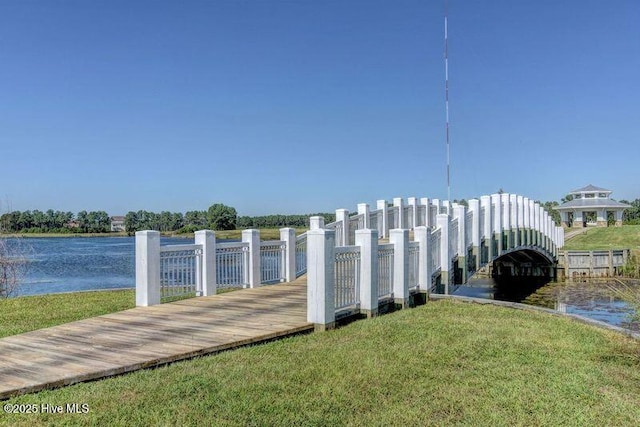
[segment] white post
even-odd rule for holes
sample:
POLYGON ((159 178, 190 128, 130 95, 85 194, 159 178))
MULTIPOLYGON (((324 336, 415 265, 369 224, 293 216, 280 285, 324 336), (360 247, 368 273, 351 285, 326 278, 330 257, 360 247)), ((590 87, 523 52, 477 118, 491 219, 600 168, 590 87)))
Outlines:
POLYGON ((334 279, 335 259, 335 230, 315 229, 307 231, 307 322, 315 324, 315 330, 325 330, 334 327, 335 323, 334 279))
POLYGON ((535 231, 535 245, 540 247, 541 243, 540 239, 541 221, 540 223, 541 217, 541 208, 539 203, 534 203, 534 227, 533 227, 535 231))
POLYGON ((314 216, 310 217, 310 230, 324 229, 325 225, 325 221, 324 217, 320 216, 314 216))
POLYGON ((449 294, 449 285, 451 282, 450 274, 451 262, 449 238, 450 218, 449 214, 437 214, 437 227, 441 229, 440 252, 441 282, 445 287, 445 294, 449 294))
POLYGON ((484 208, 484 223, 480 226, 482 226, 482 236, 485 240, 485 245, 487 249, 488 259, 489 263, 493 258, 492 231, 492 217, 491 200, 491 196, 486 195, 481 197, 481 207, 484 208))
POLYGON ((442 200, 442 205, 445 211, 445 213, 451 216, 452 214, 452 206, 450 201, 448 200, 444 200, 443 202, 442 200))
POLYGON ((394 303, 403 307, 408 307, 409 299, 408 285, 409 275, 409 256, 408 252, 409 234, 409 230, 405 229, 394 229, 390 231, 389 241, 394 245, 394 260, 393 283, 394 303))
POLYGON ((513 194, 509 194, 510 208, 510 243, 512 248, 519 246, 518 225, 518 214, 517 195, 513 194))
POLYGON ((360 254, 361 258, 360 265, 360 311, 368 317, 372 317, 376 315, 378 310, 378 235, 377 230, 365 229, 356 231, 356 245, 360 247, 360 254))
POLYGON ((296 276, 296 259, 295 255, 296 247, 296 240, 295 229, 291 228, 282 228, 280 231, 280 240, 285 242, 284 265, 284 271, 285 281, 288 282, 295 280, 296 276))
MULTIPOLYGON (((493 218, 494 219, 493 226, 493 238, 497 240, 497 253, 493 254, 495 258, 501 255, 503 250, 502 227, 502 219, 501 194, 492 194, 492 204, 494 213, 493 218)), ((491 258, 490 261, 494 261, 491 258)))
POLYGON ((521 246, 525 244, 523 237, 524 223, 524 200, 523 196, 518 195, 516 200, 517 208, 517 226, 518 230, 517 235, 517 246, 521 246))
POLYGON ((342 223, 342 235, 340 241, 335 243, 339 246, 345 246, 349 245, 349 238, 350 234, 349 225, 350 227, 349 218, 349 211, 345 209, 338 209, 335 211, 336 217, 336 221, 342 223))
POLYGON ((442 204, 440 200, 438 199, 432 199, 432 205, 436 207, 436 216, 442 213, 441 210, 442 204))
POLYGON ((202 296, 208 296, 215 295, 217 291, 216 268, 216 240, 214 231, 208 230, 195 231, 195 244, 202 245, 202 296))
POLYGON ((379 237, 384 238, 388 237, 389 226, 388 221, 388 215, 387 204, 386 200, 377 200, 377 208, 379 212, 378 215, 378 221, 381 222, 380 233, 379 237))
POLYGON ((427 299, 432 283, 432 274, 430 262, 431 250, 431 242, 429 229, 425 226, 419 226, 414 229, 414 241, 417 241, 419 245, 419 275, 418 279, 419 289, 427 294, 427 299))
POLYGON ((418 210, 417 206, 418 206, 417 198, 413 197, 409 197, 408 200, 408 206, 410 207, 409 212, 409 221, 408 228, 412 229, 418 226, 418 210))
POLYGON ((365 203, 361 203, 357 205, 357 209, 358 215, 363 215, 364 221, 364 228, 367 229, 371 229, 372 227, 370 221, 370 211, 369 204, 365 203))
POLYGON ((148 306, 160 304, 160 232, 147 230, 135 232, 136 279, 136 306, 148 306))
POLYGON ((432 227, 430 216, 430 203, 429 198, 420 198, 420 204, 425 207, 424 212, 425 212, 425 216, 423 224, 428 228, 432 227))
POLYGON ((531 246, 531 236, 530 232, 531 226, 531 213, 530 209, 531 205, 528 197, 523 197, 523 212, 524 210, 523 222, 525 231, 524 235, 523 244, 527 246, 531 246))
POLYGON ((248 269, 249 275, 248 280, 250 289, 261 286, 260 247, 260 234, 259 230, 254 229, 242 230, 242 242, 249 242, 249 264, 248 269))
POLYGON ((477 199, 472 199, 468 201, 469 205, 469 209, 472 213, 471 239, 472 247, 472 253, 474 257, 475 263, 474 271, 479 270, 480 266, 480 255, 481 235, 480 212, 480 201, 477 199))
POLYGON ((458 240, 457 245, 458 267, 462 270, 462 275, 461 279, 462 283, 466 283, 467 277, 467 247, 466 224, 467 207, 463 205, 456 205, 453 209, 458 221, 458 240))
POLYGON ((503 249, 506 250, 510 249, 512 247, 511 230, 511 211, 510 194, 506 193, 501 194, 502 213, 502 217, 503 235, 507 237, 504 239, 503 237, 503 242, 506 240, 506 245, 503 244, 503 249))
POLYGON ((405 229, 406 225, 404 219, 404 206, 403 199, 401 198, 394 198, 393 201, 393 205, 397 208, 396 212, 398 217, 396 221, 396 227, 394 228, 401 229, 405 229))

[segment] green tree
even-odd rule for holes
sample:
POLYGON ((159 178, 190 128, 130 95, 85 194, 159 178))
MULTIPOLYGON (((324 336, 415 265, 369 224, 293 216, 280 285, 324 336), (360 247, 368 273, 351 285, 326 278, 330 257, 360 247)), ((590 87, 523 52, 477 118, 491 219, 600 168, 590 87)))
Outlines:
POLYGON ((233 230, 236 228, 237 218, 237 213, 235 208, 227 206, 223 204, 215 204, 210 206, 207 212, 207 223, 209 228, 213 230, 233 230))

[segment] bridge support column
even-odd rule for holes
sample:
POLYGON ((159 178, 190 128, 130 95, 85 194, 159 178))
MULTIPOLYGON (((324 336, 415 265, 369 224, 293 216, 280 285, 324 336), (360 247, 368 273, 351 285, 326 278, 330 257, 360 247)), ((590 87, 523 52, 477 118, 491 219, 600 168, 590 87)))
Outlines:
MULTIPOLYGON (((503 249, 502 219, 501 194, 493 194, 491 197, 492 201, 493 221, 493 226, 492 230, 493 232, 494 246, 495 250, 494 257, 500 256, 502 254, 504 247, 503 249)), ((489 260, 492 261, 493 257, 489 260)))
POLYGON ((295 256, 296 240, 295 229, 291 228, 281 228, 280 231, 280 240, 285 241, 285 247, 284 262, 285 270, 284 274, 286 282, 290 282, 296 279, 296 260, 295 256))
POLYGON ((404 208, 404 203, 402 198, 394 198, 393 201, 393 205, 397 208, 396 212, 397 218, 395 222, 395 227, 393 228, 399 229, 403 229, 407 228, 406 223, 405 225, 404 208))
POLYGON ((491 196, 481 196, 481 207, 484 211, 484 217, 482 227, 483 232, 482 237, 484 241, 486 255, 481 254, 481 264, 490 263, 495 256, 493 248, 492 239, 492 221, 491 196))
POLYGON ((360 253, 361 257, 360 266, 360 312, 370 317, 377 315, 378 308, 378 234, 376 230, 365 229, 356 231, 356 245, 360 247, 360 253))
POLYGON ((418 282, 420 291, 427 294, 427 299, 432 286, 432 275, 430 259, 431 255, 431 242, 429 229, 425 226, 419 226, 414 229, 414 240, 418 242, 419 246, 419 275, 418 282))
POLYGON ((409 306, 409 293, 408 289, 409 275, 409 258, 408 254, 409 234, 409 230, 405 229, 394 229, 390 231, 390 243, 394 244, 394 260, 393 283, 393 291, 395 304, 405 308, 409 306))
POLYGON ((413 229, 418 226, 418 203, 417 198, 413 197, 408 197, 409 215, 408 219, 409 223, 406 228, 413 229))
POLYGON ((428 228, 430 228, 435 224, 432 224, 430 213, 430 203, 429 198, 420 198, 420 205, 425 207, 424 209, 425 215, 423 224, 428 228))
POLYGON ((364 229, 371 229, 372 227, 370 220, 370 211, 369 204, 365 203, 361 203, 357 205, 357 211, 358 215, 363 215, 363 219, 364 229))
POLYGON ((260 262, 261 258, 260 253, 260 231, 255 229, 242 230, 242 242, 248 242, 249 246, 248 280, 250 288, 255 288, 261 286, 261 269, 260 262))
POLYGON ((336 221, 342 223, 342 232, 341 236, 337 235, 336 238, 336 244, 339 246, 346 246, 350 244, 349 239, 350 241, 350 230, 349 211, 345 209, 337 209, 335 213, 336 217, 336 221))
POLYGON ((136 279, 136 306, 148 306, 160 304, 160 232, 147 230, 136 232, 135 237, 136 279))
MULTIPOLYGON (((216 276, 216 240, 214 231, 208 230, 195 231, 195 244, 202 245, 203 254, 202 255, 202 295, 205 296, 215 295, 217 291, 216 287, 217 283, 216 276)), ((294 231, 294 243, 295 241, 295 230, 290 229, 294 231)), ((294 253, 295 251, 295 242, 294 244, 294 253)), ((295 273, 295 266, 294 268, 294 275, 295 273)))
POLYGON ((466 216, 467 210, 465 206, 461 205, 456 205, 453 209, 458 221, 458 240, 457 245, 458 267, 461 270, 460 283, 466 283, 468 274, 467 263, 467 255, 466 216))
POLYGON ((310 230, 324 229, 325 225, 325 221, 324 217, 320 216, 314 216, 310 217, 310 230))
POLYGON ((472 199, 468 201, 469 205, 469 211, 472 212, 471 238, 472 248, 472 255, 474 259, 475 263, 474 271, 479 271, 481 259, 480 261, 481 252, 480 254, 481 237, 480 226, 481 228, 480 219, 480 201, 477 199, 472 199))
POLYGON ((334 277, 335 261, 335 230, 313 229, 307 232, 307 321, 315 324, 315 329, 320 331, 333 328, 335 324, 335 308, 334 291, 335 281, 334 277))
POLYGON ((511 209, 510 194, 504 193, 501 196, 502 211, 503 241, 503 249, 506 250, 513 248, 513 240, 511 232, 512 225, 511 224, 511 209))
POLYGON ((444 284, 445 294, 449 294, 449 286, 451 282, 450 272, 451 264, 449 237, 450 218, 448 214, 437 214, 437 227, 439 227, 441 231, 440 248, 441 281, 443 286, 444 284))
POLYGON ((380 238, 387 238, 389 234, 388 212, 386 200, 377 200, 378 218, 379 225, 378 229, 380 238))

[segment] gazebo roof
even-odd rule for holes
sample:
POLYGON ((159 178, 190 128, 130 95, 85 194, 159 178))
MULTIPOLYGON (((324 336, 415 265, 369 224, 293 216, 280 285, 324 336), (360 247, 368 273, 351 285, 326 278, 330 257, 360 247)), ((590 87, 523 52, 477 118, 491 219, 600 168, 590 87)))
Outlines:
POLYGON ((567 210, 581 208, 601 208, 624 209, 631 207, 630 205, 624 204, 611 199, 605 198, 582 198, 580 199, 574 199, 554 208, 556 210, 567 210))
POLYGON ((588 192, 596 192, 611 193, 612 191, 610 190, 594 186, 590 184, 582 188, 571 191, 570 194, 578 194, 588 192))

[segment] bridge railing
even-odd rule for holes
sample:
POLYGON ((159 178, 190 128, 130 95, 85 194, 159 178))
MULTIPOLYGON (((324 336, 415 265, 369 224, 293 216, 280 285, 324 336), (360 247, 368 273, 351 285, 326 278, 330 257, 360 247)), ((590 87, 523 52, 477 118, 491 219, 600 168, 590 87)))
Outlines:
POLYGON ((195 232, 195 244, 160 246, 160 233, 156 231, 141 231, 136 233, 136 305, 141 306, 153 305, 187 297, 215 295, 218 288, 238 287, 245 288, 293 280, 306 271, 307 256, 306 251, 306 234, 296 237, 294 228, 282 228, 280 232, 280 240, 260 242, 260 230, 243 230, 241 242, 217 242, 213 231, 205 230, 195 232))
MULTIPOLYGON (((377 210, 371 211, 368 204, 358 204, 358 213, 351 216, 346 209, 336 210, 336 222, 327 227, 316 227, 313 239, 308 235, 308 254, 312 253, 311 247, 321 241, 326 245, 331 243, 333 252, 328 258, 315 256, 314 260, 326 260, 326 265, 313 265, 313 272, 332 266, 331 275, 327 270, 325 275, 309 275, 309 321, 325 325, 334 321, 337 310, 359 310, 368 314, 375 313, 380 299, 393 298, 398 304, 405 305, 411 288, 428 293, 436 282, 446 286, 458 280, 466 281, 469 274, 508 252, 531 248, 551 258, 557 257, 557 251, 564 243, 563 229, 555 224, 549 215, 539 204, 525 197, 506 193, 483 196, 479 199, 470 199, 467 206, 440 200, 424 198, 394 199, 392 205, 385 200, 377 200, 377 210), (340 246, 360 247, 359 299, 350 300, 348 306, 327 296, 322 301, 332 300, 332 307, 320 310, 317 302, 312 303, 312 296, 319 296, 325 291, 335 292, 335 283, 342 283, 342 270, 335 270, 335 251, 341 252, 340 246), (413 229, 415 242, 408 243, 409 229, 413 229), (378 238, 389 238, 389 244, 378 244, 378 238), (375 247, 375 256, 371 255, 369 246, 375 247), (317 280, 323 280, 323 285, 316 284, 317 280), (421 245, 416 242, 424 240, 421 245)), ((313 251, 330 251, 326 246, 313 251)), ((307 268, 312 270, 310 257, 307 268)))

